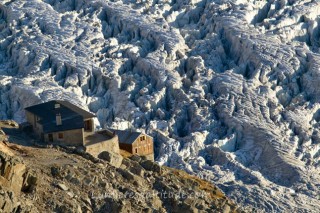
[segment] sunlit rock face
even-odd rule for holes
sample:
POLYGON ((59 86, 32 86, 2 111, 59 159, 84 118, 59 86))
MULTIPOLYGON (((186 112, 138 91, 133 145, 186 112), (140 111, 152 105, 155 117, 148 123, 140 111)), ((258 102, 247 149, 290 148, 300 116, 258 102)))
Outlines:
POLYGON ((1 119, 10 118, 24 121, 23 107, 53 99, 67 99, 97 114, 100 127, 109 126, 121 128, 133 127, 149 133, 155 138, 157 162, 173 167, 180 168, 194 174, 201 174, 218 184, 225 193, 243 206, 267 211, 315 211, 320 208, 318 196, 320 192, 319 164, 320 156, 320 59, 319 55, 320 37, 319 21, 320 2, 304 0, 298 1, 274 0, 270 1, 194 0, 160 1, 128 0, 111 1, 99 0, 3 0, 0 4, 0 97, 1 119))

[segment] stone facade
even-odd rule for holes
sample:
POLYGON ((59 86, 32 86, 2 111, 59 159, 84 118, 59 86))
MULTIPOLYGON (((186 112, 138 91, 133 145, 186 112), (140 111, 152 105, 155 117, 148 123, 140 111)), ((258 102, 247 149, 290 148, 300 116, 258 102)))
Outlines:
MULTIPOLYGON (((46 133, 43 132, 43 128, 42 125, 37 122, 40 118, 33 114, 27 111, 26 112, 26 118, 28 122, 32 125, 34 134, 39 138, 45 142, 48 143, 53 143, 67 145, 78 146, 82 146, 84 143, 84 128, 78 129, 74 129, 56 132, 46 133)), ((83 121, 85 122, 90 121, 90 132, 94 132, 94 124, 93 119, 87 119, 83 121)))
MULTIPOLYGON (((102 141, 96 142, 93 141, 89 142, 87 142, 85 141, 84 147, 85 145, 85 151, 89 153, 95 157, 99 157, 97 156, 103 151, 108 151, 114 153, 119 153, 119 145, 118 138, 115 134, 115 136, 109 137, 105 137, 106 139, 102 141)), ((94 134, 102 134, 98 132, 94 134)))
POLYGON ((42 125, 37 122, 39 119, 40 118, 35 115, 27 111, 26 112, 26 118, 28 122, 32 125, 33 129, 33 131, 38 138, 43 138, 43 134, 42 136, 43 130, 42 125))
MULTIPOLYGON (((107 131, 103 131, 97 132, 94 131, 94 120, 91 118, 83 120, 84 124, 84 128, 73 129, 61 131, 45 133, 42 126, 39 122, 40 118, 36 115, 27 111, 26 112, 26 119, 32 126, 34 135, 44 142, 50 144, 50 143, 64 145, 69 146, 84 147, 85 151, 96 157, 103 151, 107 151, 115 153, 119 153, 119 144, 118 137, 107 131)), ((68 127, 66 125, 66 130, 68 127)), ((60 124, 63 125, 63 122, 60 124)))
POLYGON ((45 134, 44 135, 44 142, 49 143, 54 143, 72 146, 81 146, 83 145, 84 137, 84 130, 82 129, 75 129, 71 130, 56 132, 45 134))

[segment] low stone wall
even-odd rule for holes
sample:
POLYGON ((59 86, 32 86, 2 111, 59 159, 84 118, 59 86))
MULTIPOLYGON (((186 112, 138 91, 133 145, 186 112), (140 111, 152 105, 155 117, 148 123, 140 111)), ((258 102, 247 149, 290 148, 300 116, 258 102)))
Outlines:
MULTIPOLYGON (((105 139, 107 140, 96 143, 88 144, 85 145, 85 151, 89 153, 95 157, 99 157, 98 156, 101 152, 106 151, 114 153, 118 153, 120 152, 119 150, 118 137, 116 136, 112 137, 114 138, 108 139, 107 138, 105 139)), ((96 133, 94 134, 98 134, 100 133, 96 133)))

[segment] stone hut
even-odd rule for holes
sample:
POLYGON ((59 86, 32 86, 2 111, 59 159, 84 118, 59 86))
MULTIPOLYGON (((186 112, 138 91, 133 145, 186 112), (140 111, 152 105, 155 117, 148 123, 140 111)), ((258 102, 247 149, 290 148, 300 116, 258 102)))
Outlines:
POLYGON ((45 143, 52 143, 70 146, 83 147, 90 153, 96 157, 101 151, 110 151, 119 153, 118 137, 109 132, 95 132, 94 117, 97 117, 92 113, 87 111, 67 101, 57 100, 47 102, 25 108, 27 122, 31 124, 33 132, 39 139, 45 143))

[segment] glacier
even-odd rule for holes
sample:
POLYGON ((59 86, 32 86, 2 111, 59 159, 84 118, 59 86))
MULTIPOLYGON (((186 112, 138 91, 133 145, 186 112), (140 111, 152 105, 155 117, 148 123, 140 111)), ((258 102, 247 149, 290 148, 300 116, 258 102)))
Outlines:
POLYGON ((192 174, 205 174, 205 178, 214 182, 231 198, 246 209, 264 212, 317 212, 320 208, 320 30, 320 0, 174 0, 109 0, 1 0, 0 5, 0 118, 24 121, 24 107, 54 99, 66 99, 97 114, 98 128, 111 127, 124 128, 131 127, 146 132, 154 137, 156 149, 156 159, 160 164, 184 170, 192 174))

